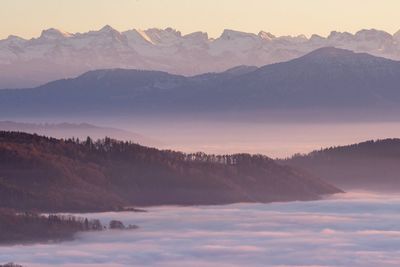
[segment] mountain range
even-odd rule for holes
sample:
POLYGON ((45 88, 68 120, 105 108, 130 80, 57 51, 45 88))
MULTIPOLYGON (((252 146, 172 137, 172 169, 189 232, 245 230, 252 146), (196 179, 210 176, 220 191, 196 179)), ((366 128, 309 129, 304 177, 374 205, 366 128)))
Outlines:
POLYGON ((181 115, 208 114, 214 116, 219 113, 258 114, 264 117, 274 117, 274 112, 299 113, 299 111, 311 111, 318 114, 325 112, 337 113, 339 117, 348 111, 348 115, 355 111, 367 116, 383 113, 385 117, 397 117, 400 100, 400 62, 363 53, 357 53, 347 50, 330 47, 315 50, 299 58, 285 62, 272 64, 261 67, 239 66, 220 73, 209 73, 188 77, 164 72, 123 69, 107 69, 88 72, 76 78, 59 80, 31 89, 12 89, 0 91, 0 118, 9 119, 16 117, 80 116, 111 116, 116 115, 131 116, 177 114, 181 115))
POLYGON ((256 34, 226 29, 218 38, 210 38, 206 32, 196 32, 184 35, 180 32, 172 28, 139 30, 135 29, 120 32, 108 25, 99 30, 82 33, 68 33, 54 28, 43 30, 39 37, 27 40, 17 36, 10 36, 6 39, 0 41, 0 88, 20 88, 37 86, 51 80, 73 77, 90 70, 110 68, 125 68, 147 70, 158 70, 180 75, 195 75, 208 72, 220 72, 239 65, 259 66, 286 61, 302 56, 316 49, 329 46, 341 48, 396 60, 400 60, 400 31, 392 35, 384 31, 373 29, 359 31, 354 34, 343 32, 332 31, 326 38, 315 34, 308 38, 304 35, 294 36, 276 36, 263 30, 256 34))

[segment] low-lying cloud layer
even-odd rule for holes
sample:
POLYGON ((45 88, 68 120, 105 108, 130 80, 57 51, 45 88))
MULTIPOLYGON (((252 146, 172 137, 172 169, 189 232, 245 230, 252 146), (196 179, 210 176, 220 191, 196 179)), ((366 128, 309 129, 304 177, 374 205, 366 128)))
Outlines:
POLYGON ((120 219, 126 224, 137 224, 141 229, 129 231, 107 231, 100 233, 87 233, 79 235, 76 241, 59 244, 50 244, 4 247, 0 247, 0 263, 12 261, 29 266, 86 266, 145 266, 168 267, 183 266, 187 267, 202 266, 208 267, 257 266, 277 266, 281 267, 306 266, 357 266, 368 267, 400 265, 400 196, 388 196, 357 193, 359 194, 346 194, 320 201, 267 204, 240 204, 221 206, 199 207, 160 207, 150 208, 148 213, 104 213, 87 215, 107 222, 112 219, 120 219))

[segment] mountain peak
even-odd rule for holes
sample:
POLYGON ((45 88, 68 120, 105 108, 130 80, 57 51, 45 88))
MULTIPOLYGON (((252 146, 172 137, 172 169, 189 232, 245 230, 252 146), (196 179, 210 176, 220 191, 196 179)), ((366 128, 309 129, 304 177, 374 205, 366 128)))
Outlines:
POLYGON ((262 31, 261 30, 258 34, 259 37, 264 40, 271 40, 276 38, 276 36, 268 32, 262 31))
POLYGON ((358 31, 355 35, 355 37, 364 40, 376 40, 374 39, 384 40, 391 39, 392 37, 392 35, 386 32, 381 30, 371 29, 365 30, 367 29, 365 29, 358 31))
POLYGON ((206 41, 210 38, 208 38, 208 34, 205 32, 198 31, 196 32, 190 33, 183 36, 183 38, 192 40, 202 42, 202 41, 206 41))
POLYGON ((328 37, 327 38, 327 39, 337 41, 346 41, 350 40, 354 37, 351 33, 345 32, 332 31, 328 37))
POLYGON ((21 37, 14 35, 10 35, 6 38, 9 40, 19 40, 24 41, 25 39, 21 37))
POLYGON ((302 57, 305 58, 310 58, 310 57, 314 58, 318 57, 325 58, 332 58, 336 57, 347 56, 355 54, 357 54, 350 50, 337 48, 333 47, 325 47, 314 50, 302 57))
POLYGON ((62 31, 54 28, 48 28, 50 29, 43 30, 40 37, 38 38, 44 39, 48 39, 52 40, 59 39, 67 38, 73 36, 72 34, 65 32, 62 31))
POLYGON ((164 29, 158 28, 151 28, 144 31, 147 33, 151 33, 164 34, 168 34, 173 35, 177 37, 178 37, 182 36, 181 32, 177 30, 170 27, 164 29))
POLYGON ((100 39, 98 39, 100 43, 102 42, 102 38, 105 39, 110 39, 114 41, 115 42, 124 43, 122 44, 127 44, 127 37, 120 32, 109 25, 105 25, 104 27, 97 31, 92 32, 93 35, 93 33, 100 39))
POLYGON ((238 31, 233 30, 229 29, 224 29, 224 30, 221 36, 220 35, 220 39, 226 40, 230 40, 240 38, 244 38, 248 37, 253 38, 258 36, 252 33, 249 33, 238 31))
POLYGON ((363 66, 377 64, 387 64, 395 61, 381 57, 374 56, 367 53, 359 52, 355 52, 351 50, 344 49, 332 47, 324 47, 313 51, 295 60, 296 61, 304 62, 321 64, 325 64, 348 65, 354 65, 361 64, 358 66, 363 66))
POLYGON ((152 40, 150 38, 143 30, 137 29, 133 29, 129 30, 122 32, 122 35, 125 35, 131 43, 136 44, 154 44, 152 40))
POLYGON ((313 34, 310 38, 310 41, 315 41, 313 42, 317 41, 321 41, 325 40, 325 38, 317 34, 313 34))
POLYGON ((114 32, 118 30, 116 30, 112 27, 110 25, 106 25, 100 29, 99 32, 103 32, 107 33, 110 32, 114 32))
POLYGON ((2 41, 15 44, 20 43, 27 41, 27 40, 18 36, 12 35, 10 35, 6 38, 8 39, 0 40, 1 43, 2 41))
POLYGON ((181 32, 174 29, 170 27, 164 29, 157 28, 153 28, 145 30, 144 33, 146 34, 153 44, 171 44, 177 42, 182 36, 181 32))

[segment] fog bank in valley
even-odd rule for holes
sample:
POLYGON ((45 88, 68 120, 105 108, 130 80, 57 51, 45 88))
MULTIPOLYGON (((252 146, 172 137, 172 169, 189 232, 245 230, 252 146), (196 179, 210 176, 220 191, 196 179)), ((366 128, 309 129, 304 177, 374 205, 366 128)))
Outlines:
POLYGON ((398 266, 400 262, 400 195, 380 195, 368 193, 345 193, 321 201, 266 204, 239 204, 220 206, 176 207, 167 206, 150 208, 148 213, 100 213, 83 215, 99 218, 105 222, 117 218, 127 224, 132 223, 140 226, 139 230, 125 231, 107 231, 100 233, 87 233, 79 235, 75 241, 58 244, 46 244, 22 246, 0 247, 0 262, 14 261, 29 266, 152 266, 167 267, 178 266, 224 266, 353 266, 367 267, 384 266, 398 266))

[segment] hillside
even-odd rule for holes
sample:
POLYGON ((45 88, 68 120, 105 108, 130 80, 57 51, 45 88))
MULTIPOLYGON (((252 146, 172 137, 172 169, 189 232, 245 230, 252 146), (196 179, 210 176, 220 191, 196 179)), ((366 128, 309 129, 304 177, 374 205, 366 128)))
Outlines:
POLYGON ((23 133, 9 132, 0 132, 0 202, 2 206, 19 210, 68 211, 114 210, 126 205, 152 205, 175 204, 185 205, 198 204, 220 204, 238 202, 264 202, 319 199, 322 195, 340 192, 340 190, 318 179, 303 174, 288 167, 281 166, 265 156, 241 154, 226 156, 220 156, 201 154, 185 154, 177 152, 157 150, 126 142, 115 141, 108 138, 94 142, 90 139, 80 143, 75 140, 62 140, 23 133))
POLYGON ((0 208, 0 245, 9 244, 41 242, 71 240, 77 232, 90 231, 100 231, 104 229, 99 220, 89 220, 86 218, 77 217, 69 215, 41 215, 30 212, 19 214, 12 210, 4 209, 0 208))
POLYGON ((61 118, 70 117, 112 118, 113 116, 146 118, 148 116, 187 116, 191 118, 195 115, 214 116, 219 113, 238 114, 236 118, 243 117, 276 118, 279 113, 292 114, 292 118, 309 111, 315 117, 323 117, 327 114, 342 120, 352 114, 360 114, 365 117, 374 117, 380 115, 386 118, 397 118, 400 95, 398 88, 400 81, 400 62, 330 47, 316 50, 300 58, 286 62, 269 65, 260 68, 242 67, 220 73, 211 73, 190 77, 169 74, 164 72, 119 69, 91 71, 73 79, 58 80, 33 89, 0 90, 0 118, 8 119, 16 117, 50 118, 55 117, 61 118))
POLYGON ((297 155, 289 159, 281 161, 283 163, 318 176, 335 185, 346 190, 355 189, 359 189, 381 191, 400 191, 400 139, 383 139, 385 140, 369 141, 346 146, 334 147, 312 152, 306 155, 297 155))

